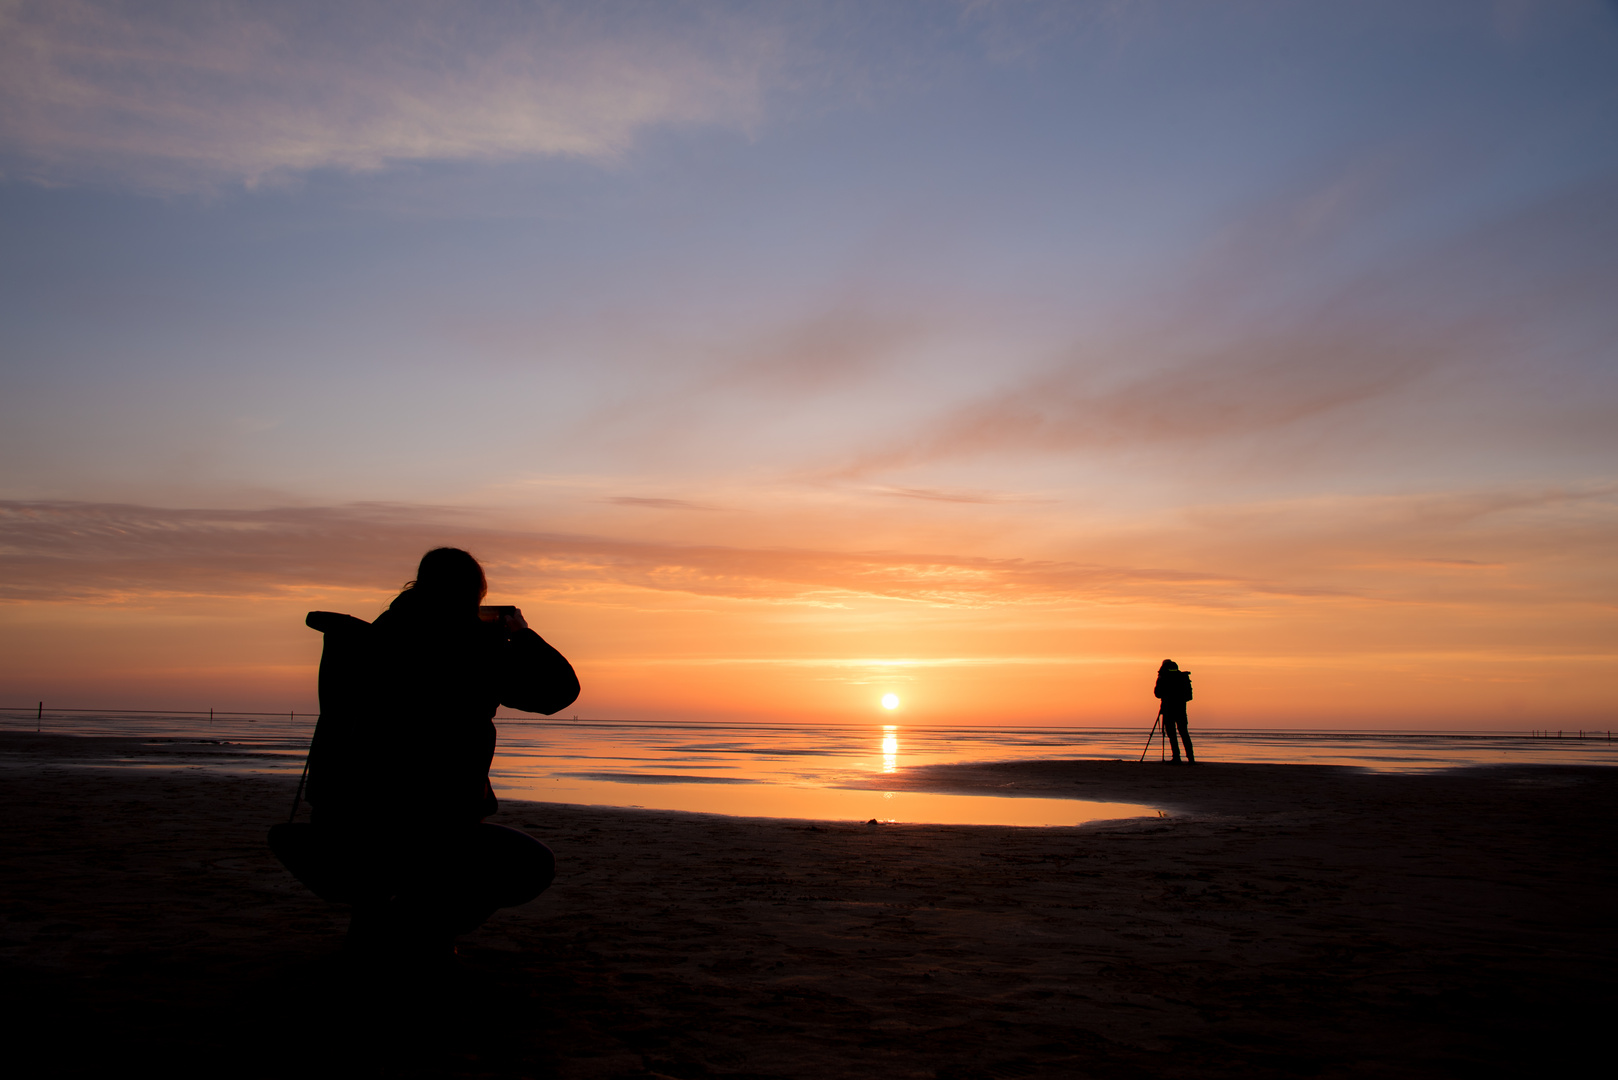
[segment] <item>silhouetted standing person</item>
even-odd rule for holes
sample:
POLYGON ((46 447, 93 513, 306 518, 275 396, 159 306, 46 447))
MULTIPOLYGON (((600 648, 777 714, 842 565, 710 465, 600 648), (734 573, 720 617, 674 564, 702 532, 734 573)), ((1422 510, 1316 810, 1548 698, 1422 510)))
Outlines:
POLYGON ((1193 697, 1190 673, 1179 669, 1174 661, 1165 659, 1160 667, 1153 693, 1161 702, 1162 726, 1172 750, 1172 764, 1181 762, 1179 741, 1184 740, 1187 762, 1195 764, 1194 752, 1187 726, 1187 704, 1193 697))
POLYGON ((551 715, 576 700, 579 684, 568 661, 528 626, 516 608, 479 608, 487 585, 479 562, 461 549, 437 548, 423 556, 416 576, 374 623, 332 612, 310 612, 306 622, 326 636, 319 674, 321 716, 311 747, 307 798, 313 809, 313 824, 276 826, 270 844, 287 867, 323 899, 353 905, 349 944, 364 951, 427 958, 452 954, 454 936, 475 930, 496 908, 526 903, 550 886, 555 861, 548 847, 520 831, 482 821, 499 807, 487 777, 497 738, 493 718, 498 705, 551 715))

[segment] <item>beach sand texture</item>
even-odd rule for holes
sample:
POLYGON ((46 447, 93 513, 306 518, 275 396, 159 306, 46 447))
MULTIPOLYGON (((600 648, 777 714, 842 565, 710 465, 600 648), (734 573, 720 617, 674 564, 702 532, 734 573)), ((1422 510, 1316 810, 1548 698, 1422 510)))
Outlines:
POLYGON ((1618 770, 1574 767, 1496 767, 1388 776, 1324 766, 1041 762, 912 770, 891 783, 923 789, 1015 792, 1160 804, 1172 816, 1067 829, 834 824, 508 802, 497 820, 529 829, 557 851, 559 882, 535 903, 499 914, 464 942, 455 971, 413 979, 358 970, 338 953, 346 914, 308 895, 265 849, 264 830, 288 813, 291 782, 188 767, 229 748, 8 734, 2 736, 5 1008, 16 1076, 141 1071, 175 1075, 980 1078, 1551 1075, 1604 1046, 1614 1008, 1614 815, 1618 770), (150 761, 151 769, 106 768, 107 757, 150 761))

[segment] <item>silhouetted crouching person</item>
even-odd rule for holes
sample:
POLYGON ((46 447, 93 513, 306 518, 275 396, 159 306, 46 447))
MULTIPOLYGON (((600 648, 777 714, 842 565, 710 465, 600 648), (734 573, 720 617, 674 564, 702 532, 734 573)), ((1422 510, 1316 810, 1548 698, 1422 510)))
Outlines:
POLYGON ((1190 673, 1180 670, 1173 660, 1165 660, 1160 667, 1153 693, 1161 702, 1162 725, 1172 751, 1172 763, 1179 763, 1181 759, 1179 741, 1184 740, 1187 762, 1195 764, 1194 752, 1187 725, 1187 704, 1193 697, 1190 673))
POLYGON ((373 623, 331 612, 310 612, 306 622, 326 635, 318 680, 322 712, 311 748, 307 798, 313 808, 312 824, 275 826, 270 844, 287 868, 321 898, 354 907, 348 941, 356 949, 428 956, 453 952, 453 937, 472 931, 499 907, 520 905, 542 893, 554 878, 554 859, 548 847, 518 830, 483 822, 498 806, 487 776, 497 738, 493 718, 498 705, 550 715, 574 702, 580 689, 570 663, 527 626, 516 608, 479 609, 487 587, 480 564, 464 550, 440 547, 423 556, 416 577, 373 623))

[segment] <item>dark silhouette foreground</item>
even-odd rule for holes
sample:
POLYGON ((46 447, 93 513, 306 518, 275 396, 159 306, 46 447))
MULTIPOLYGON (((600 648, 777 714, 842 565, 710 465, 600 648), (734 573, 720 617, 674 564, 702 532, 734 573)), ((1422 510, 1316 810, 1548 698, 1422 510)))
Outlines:
POLYGON ((483 822, 499 808, 487 775, 497 741, 493 718, 498 705, 550 715, 575 701, 580 687, 569 663, 525 623, 516 608, 479 609, 487 588, 480 564, 463 550, 440 547, 424 556, 414 580, 373 623, 333 612, 310 612, 306 623, 326 635, 319 676, 321 715, 309 754, 307 798, 313 810, 311 824, 282 824, 271 829, 270 846, 288 870, 325 901, 353 906, 350 945, 387 952, 444 954, 453 938, 478 927, 495 909, 526 903, 548 888, 555 875, 554 856, 544 844, 516 830, 483 822))
POLYGON ((1195 757, 1191 739, 1188 732, 1187 705, 1193 695, 1189 671, 1180 671, 1175 661, 1166 659, 1160 667, 1153 693, 1161 702, 1161 718, 1164 731, 1172 751, 1172 764, 1181 762, 1180 741, 1184 742, 1187 762, 1195 764, 1195 757))
POLYGON ((1610 916, 1618 886, 1618 768, 1527 767, 1377 775, 1350 768, 1215 763, 1177 769, 1108 761, 1044 761, 912 769, 880 778, 884 788, 1083 798, 1169 806, 1172 816, 1074 829, 807 823, 504 801, 498 820, 544 836, 565 869, 540 902, 502 913, 462 941, 459 965, 398 975, 338 953, 344 918, 291 879, 262 844, 262 822, 288 805, 295 782, 251 771, 269 762, 244 747, 0 734, 1 874, 0 1006, 18 1034, 9 1060, 16 1075, 306 1076, 547 1078, 796 1077, 885 1080, 901 1077, 1141 1080, 1578 1076, 1604 1048, 1617 998, 1618 928, 1610 916), (238 763, 234 773, 186 768, 207 761, 238 763))

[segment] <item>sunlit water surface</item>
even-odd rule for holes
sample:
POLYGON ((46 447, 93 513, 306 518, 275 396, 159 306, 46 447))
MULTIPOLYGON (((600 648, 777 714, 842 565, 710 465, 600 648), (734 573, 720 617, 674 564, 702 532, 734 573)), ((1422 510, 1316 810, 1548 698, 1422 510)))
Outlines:
MULTIPOLYGON (((1046 826, 1153 815, 1152 806, 1072 800, 883 790, 883 778, 906 768, 939 763, 1074 758, 1134 760, 1142 755, 1146 733, 1142 730, 1025 728, 1007 730, 836 725, 807 726, 501 719, 499 750, 490 776, 499 795, 514 799, 748 816, 833 820, 1046 826)), ((1427 771, 1457 766, 1514 763, 1618 765, 1618 747, 1605 732, 1563 732, 1561 738, 1512 733, 1232 730, 1206 729, 1193 732, 1202 761, 1332 764, 1382 771, 1427 771)), ((300 768, 314 720, 310 716, 217 718, 125 713, 24 715, 0 714, 3 729, 205 741, 201 748, 240 746, 253 758, 207 761, 201 767, 218 771, 292 772, 300 768)))

